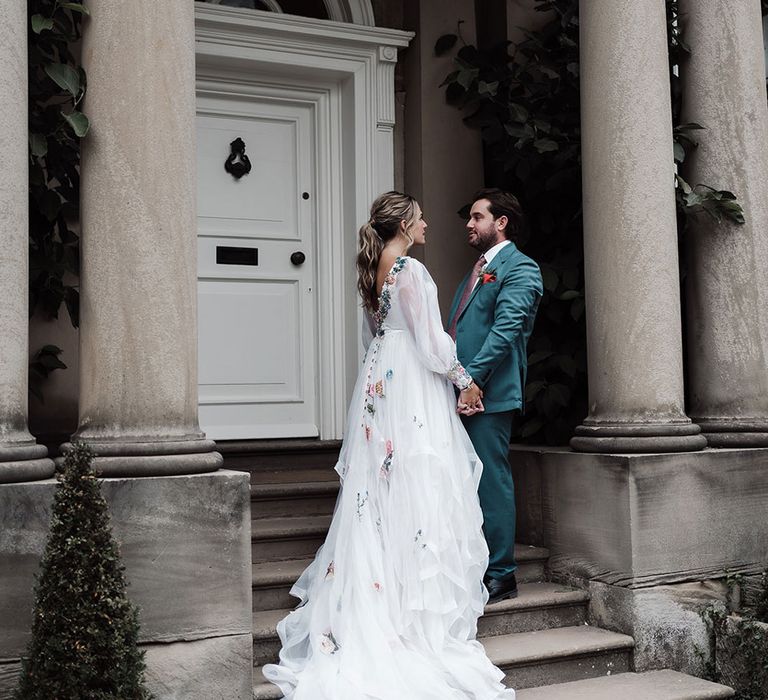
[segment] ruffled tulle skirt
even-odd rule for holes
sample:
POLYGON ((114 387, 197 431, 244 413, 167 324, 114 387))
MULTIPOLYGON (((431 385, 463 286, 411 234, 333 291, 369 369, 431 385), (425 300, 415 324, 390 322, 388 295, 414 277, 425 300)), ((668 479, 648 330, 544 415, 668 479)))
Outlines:
POLYGON ((502 686, 503 673, 492 664, 476 639, 477 623, 488 597, 482 581, 488 558, 477 491, 482 466, 455 411, 455 393, 446 379, 421 366, 406 333, 391 330, 371 344, 353 395, 345 440, 337 467, 342 484, 327 539, 291 591, 302 603, 277 626, 282 645, 279 665, 265 665, 263 674, 293 700, 512 700, 515 692, 502 686))

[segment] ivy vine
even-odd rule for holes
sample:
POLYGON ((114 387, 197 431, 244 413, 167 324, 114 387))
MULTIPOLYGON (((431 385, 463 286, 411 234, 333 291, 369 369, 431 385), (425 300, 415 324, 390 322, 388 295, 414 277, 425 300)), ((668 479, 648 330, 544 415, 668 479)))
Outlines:
MULTIPOLYGON (((540 29, 524 32, 524 41, 480 49, 462 40, 461 31, 440 37, 435 46, 436 55, 453 54, 454 69, 443 82, 447 101, 462 111, 466 125, 481 130, 484 145, 487 183, 517 193, 528 221, 528 233, 521 241, 527 251, 541 266, 545 291, 529 347, 526 415, 517 437, 528 443, 565 444, 588 412, 582 214, 579 40, 579 0, 536 0, 535 9, 547 17, 540 29)), ((691 215, 704 211, 718 220, 743 221, 743 213, 733 193, 699 184, 690 185, 678 175, 675 189, 680 233, 691 215)), ((701 125, 680 123, 680 91, 674 67, 687 48, 676 25, 677 0, 666 0, 669 23, 670 69, 674 102, 674 159, 679 164, 696 144, 695 133, 701 125)))
POLYGON ((711 646, 703 676, 708 680, 731 685, 736 690, 732 700, 766 700, 768 696, 768 613, 768 570, 764 570, 760 577, 756 598, 750 606, 741 607, 736 601, 740 601, 741 595, 734 595, 743 588, 744 578, 740 575, 730 575, 725 579, 728 589, 727 604, 713 604, 704 609, 702 615, 710 634, 711 646))
MULTIPOLYGON (((62 305, 66 307, 72 326, 79 326, 79 237, 73 229, 79 218, 79 187, 80 139, 88 133, 89 119, 79 108, 86 92, 86 76, 72 48, 79 40, 81 18, 89 12, 83 3, 54 0, 28 0, 29 32, 28 52, 29 64, 29 304, 30 317, 37 314, 45 318, 57 318, 62 305)), ((53 370, 67 367, 59 358, 62 352, 56 345, 46 344, 35 352, 30 363, 30 392, 42 400, 42 383, 53 370)))

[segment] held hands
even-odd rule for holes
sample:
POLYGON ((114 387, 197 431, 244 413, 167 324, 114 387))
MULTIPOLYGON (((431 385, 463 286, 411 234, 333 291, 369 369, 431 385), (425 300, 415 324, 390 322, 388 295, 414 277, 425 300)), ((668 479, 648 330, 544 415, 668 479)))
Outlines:
POLYGON ((471 386, 461 391, 457 403, 457 413, 467 416, 475 415, 475 413, 484 411, 484 407, 482 401, 483 392, 474 382, 471 386))

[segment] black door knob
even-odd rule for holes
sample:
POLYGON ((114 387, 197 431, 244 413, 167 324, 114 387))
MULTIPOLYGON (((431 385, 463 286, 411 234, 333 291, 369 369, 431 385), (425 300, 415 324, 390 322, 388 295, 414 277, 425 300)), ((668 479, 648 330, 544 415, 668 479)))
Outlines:
POLYGON ((293 265, 298 266, 302 265, 306 261, 306 257, 304 253, 300 251, 294 253, 290 256, 290 260, 293 265))

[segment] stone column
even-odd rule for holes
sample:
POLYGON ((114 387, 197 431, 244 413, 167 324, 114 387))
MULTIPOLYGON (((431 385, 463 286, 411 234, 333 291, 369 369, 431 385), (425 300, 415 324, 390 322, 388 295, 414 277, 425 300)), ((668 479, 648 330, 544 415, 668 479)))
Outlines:
POLYGON ((744 208, 746 224, 716 223, 703 213, 690 222, 686 243, 688 256, 687 299, 688 352, 690 413, 701 426, 711 446, 746 447, 768 446, 768 242, 768 112, 764 70, 762 19, 759 0, 743 0, 725 3, 714 0, 681 0, 684 38, 692 52, 682 67, 684 121, 701 123, 706 129, 697 133, 699 146, 684 163, 687 181, 733 191, 744 208))
POLYGON ((581 3, 580 27, 584 229, 590 413, 570 443, 574 450, 589 452, 658 452, 700 450, 706 443, 698 428, 684 413, 684 401, 678 260, 674 195, 671 113, 664 0, 591 0, 581 3))
POLYGON ((0 170, 0 465, 0 483, 27 481, 50 477, 55 470, 44 446, 37 445, 27 428, 28 354, 28 199, 27 40, 27 4, 25 0, 13 0, 4 6, 0 22, 0 152, 3 158, 3 166, 0 170))
POLYGON ((196 266, 194 2, 131 1, 94 3, 84 28, 82 59, 89 80, 85 108, 92 125, 82 152, 82 234, 79 428, 73 438, 88 441, 98 455, 97 466, 104 476, 162 475, 212 471, 221 465, 221 457, 199 429, 197 385, 197 309, 196 266))

